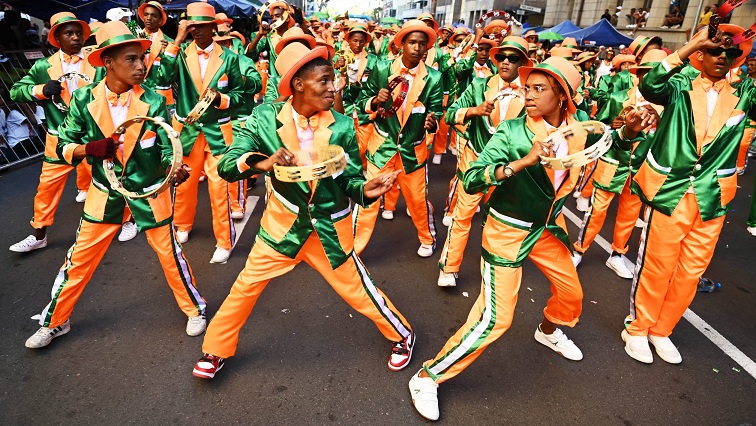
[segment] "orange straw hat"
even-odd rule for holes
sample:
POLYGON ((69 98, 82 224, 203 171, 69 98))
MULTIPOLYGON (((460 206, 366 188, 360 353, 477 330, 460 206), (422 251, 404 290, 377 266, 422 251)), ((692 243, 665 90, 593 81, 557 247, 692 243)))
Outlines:
POLYGON ((292 96, 291 85, 291 80, 300 68, 309 62, 316 58, 322 58, 328 60, 328 52, 327 48, 320 46, 311 49, 300 43, 290 43, 281 50, 276 60, 275 67, 279 74, 282 76, 278 86, 279 94, 283 96, 292 96))
POLYGON ((634 55, 624 54, 619 54, 621 55, 616 55, 612 60, 612 68, 617 69, 619 69, 621 64, 627 62, 629 62, 634 65, 636 62, 636 58, 634 55))
POLYGON ((487 44, 491 46, 491 48, 497 47, 499 44, 496 40, 488 39, 490 38, 483 37, 478 43, 479 47, 482 44, 487 44))
POLYGON ((565 48, 569 48, 573 50, 575 52, 573 53, 578 53, 583 52, 579 49, 578 48, 578 44, 575 38, 571 37, 566 37, 561 43, 561 47, 565 48))
POLYGON ((230 34, 230 27, 226 22, 217 24, 217 30, 216 35, 212 39, 217 42, 221 41, 230 40, 234 38, 230 34))
POLYGON ((241 41, 242 45, 246 45, 246 38, 240 33, 236 31, 231 31, 229 34, 230 36, 238 38, 241 41))
POLYGON ((525 38, 529 37, 534 36, 538 37, 538 35, 536 31, 532 29, 530 29, 525 33, 523 37, 525 38))
POLYGON ((454 31, 454 34, 455 36, 460 35, 464 35, 466 36, 470 34, 470 31, 465 27, 458 26, 454 31))
POLYGON ((98 30, 103 24, 102 22, 97 21, 89 23, 90 32, 90 36, 95 35, 98 30))
POLYGON ((360 32, 365 34, 367 38, 366 40, 366 44, 371 42, 372 38, 371 34, 369 32, 365 26, 361 24, 355 24, 350 27, 350 28, 348 32, 348 37, 352 33, 360 32))
POLYGON ((528 42, 524 38, 517 36, 507 36, 502 40, 501 44, 491 49, 490 53, 490 57, 494 58, 494 55, 505 49, 510 49, 515 50, 522 54, 525 59, 525 66, 533 66, 533 62, 528 56, 528 42))
POLYGON ((584 52, 580 54, 579 54, 576 60, 576 63, 579 64, 595 58, 597 55, 591 52, 584 52))
POLYGON ((327 48, 329 57, 328 56, 328 60, 332 60, 334 58, 335 54, 335 47, 332 45, 328 43, 323 39, 319 37, 315 37, 316 42, 316 46, 322 46, 327 48))
POLYGON ((559 46, 561 47, 552 48, 549 52, 552 57, 559 57, 571 62, 574 63, 574 51, 572 48, 559 46))
POLYGON ((454 27, 448 24, 444 25, 445 26, 440 27, 438 33, 440 37, 443 31, 447 31, 448 33, 453 34, 454 32, 454 27))
POLYGON ((409 34, 415 32, 424 32, 428 37, 428 46, 433 46, 437 38, 437 35, 435 30, 427 26, 423 21, 416 19, 410 20, 404 23, 401 28, 394 37, 393 42, 395 46, 402 48, 404 38, 409 34))
POLYGON ((204 2, 194 2, 187 5, 186 16, 186 20, 194 24, 217 24, 224 23, 224 21, 216 18, 215 10, 213 6, 204 2))
MULTIPOLYGON (((742 54, 733 62, 731 68, 737 68, 744 63, 749 53, 751 52, 754 40, 750 39, 740 43, 737 47, 738 49, 742 50, 742 54)), ((724 33, 728 33, 735 36, 739 35, 745 31, 745 29, 739 26, 730 24, 720 24, 719 29, 724 33)), ((699 60, 697 54, 693 54, 689 56, 691 66, 701 71, 701 60, 699 60)))
POLYGON ((60 12, 53 15, 50 20, 51 26, 48 35, 48 42, 53 46, 60 49, 60 44, 55 39, 55 30, 61 25, 72 22, 78 22, 81 26, 83 35, 82 39, 87 40, 91 34, 90 26, 85 22, 79 19, 71 12, 60 12))
POLYGON ((570 115, 576 113, 576 106, 573 98, 578 95, 577 91, 582 81, 581 73, 574 67, 570 61, 560 57, 551 56, 541 63, 533 67, 522 66, 518 70, 520 80, 523 85, 526 83, 529 76, 533 71, 543 72, 554 77, 568 96, 567 110, 570 115))
POLYGON ((289 44, 295 41, 302 41, 309 46, 310 50, 316 47, 316 40, 314 36, 304 33, 300 27, 292 27, 287 30, 279 41, 275 48, 275 52, 278 54, 289 44))
POLYGON ((657 42, 660 46, 662 43, 662 39, 657 36, 649 37, 641 35, 634 39, 628 48, 629 53, 638 57, 648 44, 652 42, 657 42))
POLYGON ((162 15, 160 26, 163 26, 167 21, 167 15, 163 7, 159 2, 155 1, 151 1, 144 3, 138 8, 137 13, 138 17, 144 22, 144 12, 147 7, 153 7, 159 10, 162 15))
POLYGON ((143 52, 147 51, 152 45, 152 41, 148 39, 138 38, 133 34, 123 22, 119 21, 109 21, 100 26, 96 34, 97 47, 87 58, 91 65, 100 67, 104 66, 101 56, 106 49, 125 44, 136 43, 140 44, 143 52))
POLYGON ((434 18, 430 13, 421 13, 416 19, 424 22, 427 21, 431 21, 433 26, 433 30, 437 32, 439 28, 439 25, 434 18))
POLYGON ((216 19, 222 20, 224 23, 229 24, 229 25, 233 23, 233 19, 229 18, 226 14, 221 12, 222 13, 218 13, 215 15, 216 19))
POLYGON ((628 70, 635 75, 639 70, 649 70, 655 66, 655 64, 660 62, 669 55, 663 50, 659 49, 653 49, 645 53, 640 64, 631 66, 628 70))

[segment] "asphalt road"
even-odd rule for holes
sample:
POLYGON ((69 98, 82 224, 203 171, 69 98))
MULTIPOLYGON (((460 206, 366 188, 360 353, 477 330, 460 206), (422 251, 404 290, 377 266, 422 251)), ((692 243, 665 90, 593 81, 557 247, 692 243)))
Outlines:
MULTIPOLYGON (((5 384, 0 391, 0 425, 64 424, 91 425, 130 424, 387 425, 427 423, 412 408, 406 382, 424 360, 432 357, 463 322, 479 292, 480 214, 475 223, 457 288, 441 289, 436 286, 438 254, 426 260, 415 255, 418 244, 409 218, 399 213, 392 223, 381 219, 363 258, 375 280, 413 325, 419 338, 411 366, 396 374, 385 367, 390 347, 370 322, 349 308, 318 274, 305 265, 270 283, 243 330, 238 352, 213 381, 193 378, 191 369, 201 354, 202 337, 190 338, 184 332, 185 318, 175 304, 158 263, 142 234, 127 244, 115 240, 72 314, 72 331, 41 350, 27 350, 23 343, 39 326, 29 317, 40 312, 49 299, 53 279, 73 239, 82 205, 75 203, 74 179, 69 179, 46 249, 18 256, 5 248, 27 236, 41 162, 0 175, 0 309, 4 326, 0 330, 0 376, 5 384)), ((603 265, 608 254, 594 244, 578 269, 585 295, 580 324, 566 332, 582 349, 585 360, 571 363, 534 341, 533 334, 550 293, 548 280, 531 264, 526 264, 513 328, 460 376, 440 386, 441 425, 756 425, 756 379, 685 319, 681 321, 672 337, 685 359, 679 366, 669 365, 657 358, 653 365, 640 364, 626 355, 619 335, 628 310, 630 281, 619 278, 603 265)), ((740 188, 706 276, 723 284, 721 290, 697 296, 690 309, 735 346, 752 365, 756 355, 756 263, 756 239, 744 232, 756 166, 740 178, 740 188)), ((263 205, 257 205, 227 265, 208 264, 214 248, 207 195, 202 188, 197 223, 185 250, 212 316, 224 298, 252 247, 263 205)), ((447 231, 440 222, 446 186, 453 171, 453 157, 445 155, 443 165, 431 167, 431 196, 435 206, 440 242, 447 231)), ((610 240, 615 206, 611 208, 602 236, 610 240)), ((634 260, 640 231, 635 230, 629 257, 634 260)), ((249 195, 262 196, 260 184, 249 195)))

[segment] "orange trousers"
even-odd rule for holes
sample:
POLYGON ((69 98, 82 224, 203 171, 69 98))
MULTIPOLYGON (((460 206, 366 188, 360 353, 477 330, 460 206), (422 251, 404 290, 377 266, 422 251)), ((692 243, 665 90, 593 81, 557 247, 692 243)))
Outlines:
MULTIPOLYGON (((427 182, 427 166, 407 174, 403 170, 401 158, 396 153, 381 170, 372 163, 368 163, 367 178, 369 180, 381 175, 398 170, 402 170, 397 179, 411 216, 413 223, 417 230, 419 240, 421 244, 431 245, 435 247, 436 233, 433 215, 433 207, 428 199, 427 182)), ((358 255, 365 249, 372 235, 380 208, 377 202, 368 207, 356 206, 353 213, 355 233, 355 239, 354 243, 355 251, 358 255)))
POLYGON ((438 129, 434 137, 433 142, 433 154, 442 154, 446 152, 447 146, 447 142, 449 142, 449 146, 456 146, 455 137, 456 132, 447 124, 444 117, 438 122, 438 129))
MULTIPOLYGON (((52 299, 41 314, 40 325, 47 327, 54 328, 64 323, 70 317, 75 305, 121 226, 116 224, 91 223, 82 219, 76 234, 76 240, 67 252, 65 261, 56 277, 52 290, 52 299)), ((173 227, 168 224, 163 226, 146 230, 145 234, 149 244, 156 253, 166 278, 180 309, 189 317, 201 314, 206 309, 206 304, 196 287, 193 274, 179 242, 175 239, 173 227)))
MULTIPOLYGON (((632 193, 630 187, 630 178, 628 178, 619 196, 619 204, 614 229, 612 250, 621 254, 627 253, 628 249, 627 244, 632 233, 639 215, 642 203, 638 196, 632 193)), ((592 197, 590 209, 585 213, 577 240, 574 244, 573 248, 581 254, 586 252, 603 226, 608 208, 616 194, 595 187, 592 197)))
MULTIPOLYGON (((465 191, 463 185, 455 175, 456 180, 452 180, 454 189, 454 196, 448 198, 454 200, 453 210, 447 212, 452 218, 439 262, 439 268, 447 273, 454 273, 459 272, 469 236, 472 220, 478 207, 483 200, 487 199, 487 195, 483 193, 470 194, 465 191)), ((459 162, 461 170, 466 171, 470 163, 476 160, 477 156, 471 149, 466 147, 459 155, 463 159, 459 162)))
MULTIPOLYGON (((451 215, 455 208, 457 201, 457 188, 462 186, 462 182, 460 181, 457 173, 455 172, 450 181, 449 184, 448 194, 445 202, 444 215, 447 216, 451 215)), ((466 171, 469 166, 469 162, 471 158, 473 162, 478 158, 471 149, 467 148, 467 141, 460 137, 459 139, 457 159, 457 170, 466 171), (470 153, 466 153, 466 151, 470 151, 470 153)))
POLYGON ((303 261, 316 270, 351 307, 374 322, 383 336, 390 341, 400 341, 410 334, 411 329, 405 318, 400 314, 390 301, 375 285, 366 268, 354 251, 347 261, 335 269, 332 268, 317 234, 313 232, 294 259, 286 256, 276 251, 261 239, 257 238, 249 255, 245 266, 238 276, 225 300, 213 318, 207 330, 202 348, 203 352, 226 358, 235 354, 241 329, 252 311, 260 295, 271 279, 281 276, 290 271, 298 264, 303 261))
MULTIPOLYGON (((482 280, 481 291, 467 318, 466 322, 447 342, 435 358, 424 363, 424 368, 437 383, 441 383, 459 374, 476 359, 492 343, 504 334, 511 326, 515 310, 522 277, 522 267, 513 268, 493 265, 482 259, 481 264, 482 280)), ((570 250, 549 231, 544 231, 529 255, 530 260, 550 279, 552 296, 548 301, 544 313, 545 318, 553 323, 572 327, 577 323, 582 310, 582 302, 583 294, 576 270, 572 263, 570 250)))
POLYGON ((384 210, 392 211, 396 211, 396 207, 400 194, 400 189, 398 183, 395 182, 391 189, 383 195, 384 199, 384 210))
MULTIPOLYGON (((53 164, 43 161, 37 192, 34 199, 33 213, 33 217, 30 222, 33 228, 38 229, 52 225, 54 221, 54 216, 57 210, 67 179, 69 173, 75 169, 72 166, 63 164, 53 164)), ((91 170, 91 166, 85 159, 75 168, 77 173, 76 184, 79 191, 88 191, 90 185, 92 180, 91 170)))
POLYGON ((687 192, 671 215, 667 216, 650 208, 646 208, 646 218, 647 224, 643 232, 631 292, 630 323, 626 326, 629 334, 639 336, 651 334, 655 336, 665 337, 670 335, 695 296, 699 279, 704 273, 712 259, 715 247, 725 220, 725 216, 702 222, 695 194, 687 192))
POLYGON ((184 163, 192 169, 189 178, 181 185, 176 188, 174 212, 174 223, 177 231, 191 231, 195 220, 200 172, 203 169, 207 178, 214 233, 216 240, 216 247, 230 250, 236 237, 233 222, 230 217, 231 211, 229 197, 228 182, 218 176, 217 167, 220 156, 214 156, 211 152, 203 133, 201 132, 189 154, 184 156, 184 163))
POLYGON ((230 207, 232 212, 239 212, 243 213, 246 212, 246 202, 247 192, 248 188, 247 179, 243 179, 236 182, 228 182, 228 191, 230 203, 230 207))
POLYGON ((737 169, 742 169, 746 167, 747 163, 747 157, 749 148, 754 137, 754 133, 756 132, 756 128, 752 127, 746 127, 740 144, 738 154, 737 161, 736 165, 737 169))
POLYGON ((363 167, 363 170, 366 170, 367 164, 366 154, 368 143, 372 134, 374 131, 374 124, 371 122, 364 125, 360 125, 357 118, 353 117, 354 122, 358 145, 359 150, 362 163, 363 167))

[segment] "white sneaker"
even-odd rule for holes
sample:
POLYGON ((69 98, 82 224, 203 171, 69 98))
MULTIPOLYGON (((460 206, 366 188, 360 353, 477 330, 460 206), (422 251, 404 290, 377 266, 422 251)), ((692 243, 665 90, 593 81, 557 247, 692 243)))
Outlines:
POLYGON ((573 251, 572 258, 573 265, 574 265, 576 269, 580 263, 581 263, 583 255, 576 251, 573 251))
POLYGON ((83 203, 86 201, 87 197, 88 191, 79 191, 75 199, 77 203, 83 203))
POLYGON ((441 154, 434 154, 433 158, 432 159, 432 164, 437 165, 441 164, 441 158, 442 158, 441 154))
POLYGON ((457 156, 458 154, 458 152, 456 148, 454 147, 450 147, 449 151, 453 156, 457 156))
POLYGON ((628 268, 627 263, 632 263, 623 255, 617 255, 615 256, 610 256, 606 262, 606 266, 610 268, 617 275, 622 278, 628 279, 632 279, 634 275, 632 270, 628 268))
POLYGON ((206 314, 204 312, 197 316, 188 318, 186 329, 186 334, 190 336, 197 336, 201 334, 206 330, 207 326, 206 314))
POLYGON ((651 364, 653 361, 653 357, 649 345, 647 336, 635 336, 629 335, 626 330, 623 330, 621 334, 622 339, 625 344, 625 351, 630 357, 642 363, 651 364))
POLYGON ((421 244, 417 252, 418 256, 425 258, 427 258, 433 255, 434 251, 434 249, 433 245, 421 244))
POLYGON ((586 212, 589 210, 590 206, 590 198, 589 198, 581 196, 577 198, 577 210, 581 211, 582 212, 586 212))
POLYGON ((211 260, 210 259, 210 263, 225 264, 228 260, 232 251, 230 250, 220 248, 216 248, 211 260))
POLYGON ((437 397, 438 388, 438 384, 429 377, 420 377, 419 375, 421 370, 413 376, 409 382, 409 389, 411 394, 412 402, 418 413, 427 419, 434 421, 438 420, 439 416, 438 395, 437 397))
POLYGON ((578 198, 581 196, 581 192, 578 190, 577 190, 573 192, 573 198, 577 199, 578 198))
POLYGON ((747 227, 747 232, 749 232, 752 236, 756 236, 756 226, 752 227, 747 227))
POLYGON ((244 214, 243 212, 233 211, 231 214, 231 218, 234 220, 240 220, 244 218, 244 214))
POLYGON ((668 29, 669 27, 666 25, 661 26, 660 28, 664 29, 668 29))
POLYGON ((179 242, 179 243, 183 244, 187 242, 189 238, 189 231, 176 231, 176 237, 179 242))
POLYGON ((569 360, 578 361, 582 360, 583 355, 579 348, 558 328, 550 335, 542 332, 539 324, 534 335, 535 340, 553 350, 569 360))
POLYGON ((21 253, 28 252, 34 250, 43 248, 47 246, 47 239, 46 235, 42 240, 37 240, 34 235, 29 235, 28 237, 21 241, 17 243, 10 246, 9 250, 15 252, 21 253))
POLYGON ((643 219, 639 218, 636 220, 635 227, 639 228, 643 228, 646 224, 646 223, 643 219))
POLYGON ((394 218, 394 211, 390 210, 383 210, 381 213, 381 217, 385 220, 393 220, 394 218))
POLYGON ((740 176, 744 175, 746 169, 744 168, 737 168, 736 171, 737 175, 740 176))
POLYGON ((409 209, 410 208, 406 208, 406 213, 408 217, 411 217, 411 213, 409 209))
POLYGON ((64 335, 70 331, 70 320, 68 320, 60 326, 53 328, 41 327, 36 333, 26 340, 25 346, 32 349, 41 348, 49 345, 54 338, 64 335))
POLYGON ((682 362, 682 358, 678 350, 668 337, 653 336, 650 333, 647 337, 649 343, 654 345, 657 355, 663 360, 671 364, 679 364, 682 362))
POLYGON ((449 227, 451 224, 453 219, 451 215, 444 215, 442 222, 444 226, 449 227))
POLYGON ((457 273, 447 273, 442 270, 441 269, 437 283, 438 287, 452 287, 456 286, 457 273))
POLYGON ((122 242, 128 241, 136 237, 137 233, 138 233, 138 229, 136 224, 132 222, 127 222, 122 225, 122 229, 117 239, 122 242))

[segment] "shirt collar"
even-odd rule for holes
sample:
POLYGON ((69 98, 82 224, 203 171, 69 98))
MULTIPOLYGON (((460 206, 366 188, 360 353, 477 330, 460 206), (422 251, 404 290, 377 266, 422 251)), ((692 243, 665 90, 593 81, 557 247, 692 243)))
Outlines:
MULTIPOLYGON (((133 95, 133 88, 124 93, 128 93, 128 99, 125 105, 122 106, 127 107, 131 104, 130 103, 133 95)), ((107 99, 107 94, 113 92, 108 88, 107 84, 104 84, 106 93, 106 101, 107 99)), ((112 104, 111 106, 109 102, 108 105, 112 107, 112 104)))

